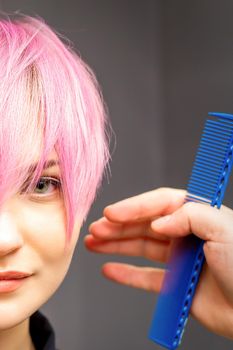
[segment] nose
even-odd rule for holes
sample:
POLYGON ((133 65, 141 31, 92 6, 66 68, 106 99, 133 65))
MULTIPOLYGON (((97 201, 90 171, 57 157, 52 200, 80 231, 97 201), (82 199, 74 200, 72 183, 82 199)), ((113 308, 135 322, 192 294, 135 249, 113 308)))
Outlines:
POLYGON ((22 236, 19 232, 15 221, 12 214, 11 213, 7 211, 2 211, 4 212, 0 212, 0 257, 8 254, 15 250, 19 249, 23 244, 23 240, 22 236))

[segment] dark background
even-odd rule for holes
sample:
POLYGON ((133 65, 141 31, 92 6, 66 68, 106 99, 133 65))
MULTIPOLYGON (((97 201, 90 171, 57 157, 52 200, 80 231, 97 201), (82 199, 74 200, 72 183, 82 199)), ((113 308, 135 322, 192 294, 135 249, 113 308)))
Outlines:
MULTIPOLYGON (((207 111, 215 111, 233 113, 233 1, 229 0, 140 0, 72 0, 35 1, 29 0, 0 0, 0 9, 6 11, 20 11, 27 14, 42 16, 50 25, 73 41, 78 51, 94 70, 102 87, 116 138, 116 147, 112 157, 111 168, 112 175, 109 182, 105 181, 104 185, 84 227, 77 247, 70 270, 63 284, 54 296, 41 310, 48 316, 56 331, 57 345, 61 350, 76 350, 161 349, 147 338, 156 299, 155 295, 117 285, 106 280, 100 275, 100 267, 108 258, 86 252, 82 240, 87 231, 88 224, 100 216, 105 205, 120 199, 161 186, 186 187, 207 111)), ((180 349, 200 349, 225 350, 232 349, 232 342, 209 332, 194 320, 190 319, 180 349)), ((110 259, 130 262, 145 265, 145 260, 110 257, 110 259)), ((232 207, 233 193, 231 184, 225 202, 232 207)))

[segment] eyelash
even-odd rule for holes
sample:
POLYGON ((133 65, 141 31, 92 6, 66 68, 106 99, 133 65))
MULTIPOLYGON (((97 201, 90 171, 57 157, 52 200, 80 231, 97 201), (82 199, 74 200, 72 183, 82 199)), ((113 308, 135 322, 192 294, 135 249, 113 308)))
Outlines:
MULTIPOLYGON (((39 183, 44 182, 46 183, 47 182, 49 186, 51 184, 55 186, 56 189, 52 193, 47 195, 42 193, 43 194, 37 194, 39 193, 33 194, 35 193, 29 194, 32 195, 34 197, 50 197, 54 195, 54 192, 57 192, 59 190, 60 193, 61 186, 61 182, 59 178, 55 177, 42 176, 37 183, 33 191, 36 189, 39 184, 39 183)), ((29 186, 29 181, 21 192, 22 193, 26 190, 27 186, 28 184, 29 186)))

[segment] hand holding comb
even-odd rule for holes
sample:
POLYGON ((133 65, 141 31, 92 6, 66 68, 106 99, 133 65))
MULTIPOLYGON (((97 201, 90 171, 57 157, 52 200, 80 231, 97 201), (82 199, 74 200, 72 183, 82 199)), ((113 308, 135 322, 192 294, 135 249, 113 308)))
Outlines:
MULTIPOLYGON (((173 244, 169 261, 162 288, 158 298, 157 304, 149 336, 152 340, 168 349, 176 349, 181 342, 185 326, 187 322, 192 301, 204 261, 203 245, 204 241, 193 235, 190 235, 184 238, 175 239, 173 244)), ((233 146, 233 115, 222 113, 209 113, 209 118, 206 122, 191 174, 187 189, 187 194, 185 202, 191 201, 205 204, 220 208, 225 192, 232 166, 233 160, 232 156, 233 146)))

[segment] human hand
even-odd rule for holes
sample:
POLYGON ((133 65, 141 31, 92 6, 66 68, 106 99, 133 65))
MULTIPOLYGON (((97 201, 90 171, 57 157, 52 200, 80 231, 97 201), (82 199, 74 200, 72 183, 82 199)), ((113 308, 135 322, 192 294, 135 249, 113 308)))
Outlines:
MULTIPOLYGON (((92 252, 133 256, 142 256, 150 260, 160 262, 167 262, 172 240, 192 233, 206 241, 204 245, 204 252, 206 260, 193 300, 191 308, 191 314, 208 329, 216 333, 233 339, 233 210, 222 206, 220 210, 207 205, 189 202, 183 205, 186 191, 167 188, 160 188, 116 203, 105 208, 103 217, 89 226, 90 234, 85 237, 85 245, 92 252)), ((161 288, 165 270, 159 268, 145 267, 138 267, 127 264, 109 262, 104 265, 102 270, 104 275, 108 278, 122 284, 155 292, 159 292, 161 288)))

